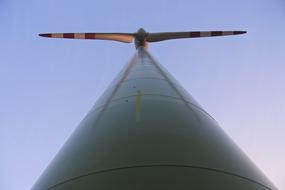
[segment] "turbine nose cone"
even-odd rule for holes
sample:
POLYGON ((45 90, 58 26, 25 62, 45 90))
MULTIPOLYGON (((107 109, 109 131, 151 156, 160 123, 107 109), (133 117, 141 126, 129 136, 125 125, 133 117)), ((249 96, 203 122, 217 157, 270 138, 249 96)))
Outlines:
POLYGON ((141 28, 136 32, 139 33, 146 33, 146 31, 142 28, 141 28))

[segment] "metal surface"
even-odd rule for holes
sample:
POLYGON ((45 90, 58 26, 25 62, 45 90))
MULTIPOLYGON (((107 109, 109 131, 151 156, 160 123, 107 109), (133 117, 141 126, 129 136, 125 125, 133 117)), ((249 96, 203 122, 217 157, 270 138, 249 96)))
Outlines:
POLYGON ((276 189, 268 180, 222 130, 214 119, 209 116, 160 64, 156 62, 143 47, 140 47, 130 63, 121 71, 84 119, 31 190, 147 190, 189 189, 210 190, 257 190, 276 189))

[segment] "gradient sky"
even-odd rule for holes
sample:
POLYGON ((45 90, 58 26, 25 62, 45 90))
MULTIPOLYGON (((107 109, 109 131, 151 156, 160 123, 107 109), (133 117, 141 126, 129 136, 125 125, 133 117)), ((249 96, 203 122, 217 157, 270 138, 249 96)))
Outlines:
POLYGON ((285 188, 285 57, 285 0, 201 0, 197 1, 183 0, 170 1, 166 0, 79 0, 75 1, 67 0, 0 0, 0 84, 1 90, 0 97, 0 190, 29 190, 54 156, 117 73, 129 60, 136 50, 133 45, 104 41, 63 40, 40 38, 36 34, 43 32, 133 32, 142 27, 149 31, 226 30, 247 30, 248 34, 242 36, 170 41, 151 44, 149 50, 154 57, 172 73, 175 77, 212 116, 219 122, 221 126, 280 190, 285 188))

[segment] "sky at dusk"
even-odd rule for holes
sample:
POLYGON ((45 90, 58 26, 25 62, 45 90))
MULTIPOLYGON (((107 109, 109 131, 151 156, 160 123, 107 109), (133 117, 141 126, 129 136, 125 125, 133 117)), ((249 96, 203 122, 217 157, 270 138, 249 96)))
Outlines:
POLYGON ((279 0, 202 0, 198 1, 190 0, 147 0, 143 1, 131 0, 45 0, 0 0, 0 107, 0 190, 29 190, 55 155, 115 76, 130 59, 135 52, 134 45, 107 41, 46 39, 38 37, 37 33, 48 32, 134 32, 143 26, 148 32, 206 30, 247 30, 248 34, 239 36, 166 41, 150 44, 149 51, 219 123, 226 132, 280 190, 285 188, 285 27, 285 0, 279 0))

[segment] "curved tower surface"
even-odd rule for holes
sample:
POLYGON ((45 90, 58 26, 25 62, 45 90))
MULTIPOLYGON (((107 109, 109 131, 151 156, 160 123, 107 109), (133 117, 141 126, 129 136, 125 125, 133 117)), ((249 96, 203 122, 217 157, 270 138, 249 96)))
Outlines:
POLYGON ((130 62, 117 76, 71 136, 31 190, 192 190, 261 190, 276 189, 271 183, 223 131, 216 122, 178 83, 161 65, 154 60, 144 47, 139 47, 136 53, 130 62))

